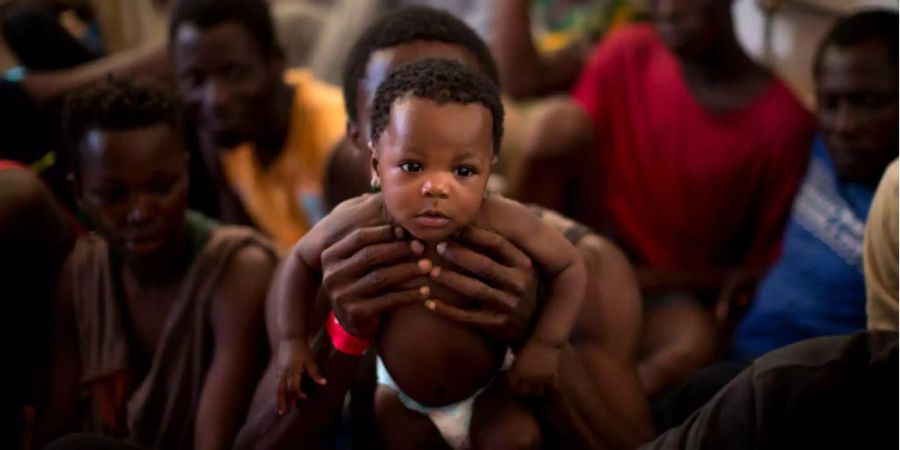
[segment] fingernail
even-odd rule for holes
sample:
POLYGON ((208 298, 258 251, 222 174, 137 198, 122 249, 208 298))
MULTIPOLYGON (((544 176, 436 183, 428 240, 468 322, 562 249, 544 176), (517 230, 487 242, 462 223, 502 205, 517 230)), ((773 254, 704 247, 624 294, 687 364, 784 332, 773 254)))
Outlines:
POLYGON ((394 233, 397 239, 401 239, 404 237, 404 233, 402 228, 400 227, 395 227, 394 229, 394 233))
POLYGON ((443 254, 446 249, 447 245, 447 243, 445 242, 440 242, 436 247, 438 253, 443 254))
POLYGON ((435 310, 436 305, 434 301, 430 300, 429 300, 425 302, 425 306, 430 310, 435 310))
POLYGON ((438 265, 431 270, 430 275, 433 278, 437 278, 439 275, 441 271, 441 269, 438 265))
POLYGON ((424 246, 421 242, 417 240, 413 240, 410 244, 410 247, 414 254, 422 254, 424 251, 424 246))
POLYGON ((417 262, 417 265, 422 272, 422 273, 426 273, 430 270, 432 269, 432 264, 430 260, 426 259, 422 259, 417 262))
POLYGON ((422 286, 424 287, 420 287, 419 291, 421 296, 424 298, 427 298, 430 294, 430 288, 426 286, 422 286))

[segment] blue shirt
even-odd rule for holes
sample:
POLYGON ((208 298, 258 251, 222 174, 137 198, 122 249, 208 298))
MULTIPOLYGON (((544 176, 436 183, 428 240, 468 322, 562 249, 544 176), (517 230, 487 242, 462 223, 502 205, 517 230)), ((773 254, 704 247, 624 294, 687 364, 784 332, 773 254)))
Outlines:
POLYGON ((732 356, 739 359, 751 359, 777 348, 802 340, 824 335, 845 334, 865 328, 865 287, 862 269, 862 246, 865 222, 875 189, 861 184, 839 180, 821 137, 814 140, 808 169, 792 208, 783 243, 782 255, 762 280, 755 298, 745 318, 735 332, 732 356))

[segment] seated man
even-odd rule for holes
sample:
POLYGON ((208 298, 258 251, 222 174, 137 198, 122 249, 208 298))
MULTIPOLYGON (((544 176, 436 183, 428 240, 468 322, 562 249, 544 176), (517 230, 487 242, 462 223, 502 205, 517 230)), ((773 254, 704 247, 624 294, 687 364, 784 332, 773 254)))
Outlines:
POLYGON ((814 66, 820 136, 814 142, 806 175, 792 209, 780 258, 763 279, 747 314, 734 335, 733 356, 740 359, 752 359, 777 348, 802 340, 825 335, 852 333, 866 328, 866 292, 863 274, 863 237, 866 220, 876 186, 889 163, 898 156, 898 117, 897 13, 883 11, 870 11, 856 14, 839 22, 826 36, 819 49, 814 66))
MULTIPOLYGON (((630 267, 619 250, 609 242, 577 224, 550 212, 543 212, 543 219, 563 232, 575 244, 592 274, 583 310, 562 362, 561 395, 553 395, 541 413, 554 429, 548 441, 558 446, 631 448, 647 439, 651 433, 646 403, 635 373, 635 358, 640 313, 637 290, 630 267)), ((410 7, 384 17, 368 27, 354 46, 345 68, 344 92, 348 114, 348 143, 337 150, 330 164, 326 195, 334 203, 367 191, 369 175, 366 139, 375 88, 393 70, 406 63, 428 57, 442 57, 467 63, 496 80, 496 70, 487 47, 467 25, 450 15, 428 8, 410 7)), ((510 288, 534 277, 520 259, 504 256, 521 253, 498 235, 480 230, 450 245, 445 256, 477 277, 470 278, 445 269, 437 277, 458 293, 482 300, 483 310, 440 309, 436 311, 465 324, 503 335, 499 338, 509 342, 522 332, 530 305, 522 293, 510 288), (479 297, 478 292, 487 289, 488 294, 479 297)), ((388 245, 401 246, 392 235, 371 242, 355 243, 353 235, 337 243, 323 254, 326 291, 332 294, 333 303, 358 295, 365 299, 373 285, 366 273, 391 274, 411 269, 400 262, 412 255, 407 244, 390 252, 388 245), (376 251, 383 256, 376 271, 357 256, 376 251), (341 279, 343 274, 352 274, 352 278, 341 279)), ((279 432, 262 438, 258 433, 271 423, 265 414, 275 414, 269 399, 273 373, 267 373, 256 395, 264 402, 252 408, 257 418, 245 427, 243 444, 250 448, 280 441, 303 427, 294 421, 302 420, 316 432, 322 432, 312 424, 331 424, 327 415, 311 406, 328 404, 328 397, 317 397, 298 415, 281 418, 279 432)), ((418 420, 400 402, 396 393, 383 389, 376 400, 380 408, 409 420, 385 423, 382 430, 396 438, 384 443, 389 447, 397 445, 396 436, 405 441, 403 433, 430 433, 437 436, 437 446, 445 445, 429 420, 418 420)), ((341 399, 339 378, 330 378, 327 389, 341 399)), ((373 229, 358 230, 359 235, 370 236, 373 229)), ((384 287, 396 285, 385 281, 384 287)))
POLYGON ((193 204, 203 203, 204 209, 226 222, 253 225, 270 236, 282 248, 291 247, 325 212, 321 197, 322 173, 327 155, 344 133, 345 118, 338 88, 318 82, 307 72, 299 70, 284 71, 284 56, 277 43, 268 5, 264 0, 184 0, 175 5, 170 25, 170 51, 179 90, 187 105, 190 116, 196 122, 200 153, 196 159, 197 179, 193 204))
POLYGON ((805 167, 813 127, 808 112, 773 74, 750 59, 737 41, 731 15, 731 0, 661 0, 649 3, 653 23, 621 27, 606 37, 596 48, 574 90, 575 103, 562 104, 540 125, 544 131, 532 140, 511 183, 512 197, 564 211, 595 229, 609 232, 638 266, 638 277, 647 304, 643 353, 639 372, 649 394, 659 394, 679 383, 715 357, 718 341, 710 306, 728 279, 761 272, 776 259, 787 213, 805 167))
POLYGON ((263 305, 277 257, 269 244, 251 229, 222 226, 186 209, 188 190, 187 155, 181 139, 181 117, 176 96, 155 85, 113 79, 70 97, 65 113, 74 192, 85 214, 99 231, 80 238, 61 270, 55 303, 52 372, 42 436, 45 441, 72 431, 104 434, 155 448, 229 448, 244 415, 265 356, 263 305))

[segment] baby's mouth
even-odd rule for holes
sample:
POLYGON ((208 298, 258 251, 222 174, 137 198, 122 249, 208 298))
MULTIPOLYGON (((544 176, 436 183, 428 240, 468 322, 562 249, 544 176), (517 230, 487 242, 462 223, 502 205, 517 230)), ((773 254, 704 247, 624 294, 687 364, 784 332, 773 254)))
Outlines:
POLYGON ((440 228, 445 226, 450 223, 450 218, 443 211, 430 209, 422 212, 415 216, 416 222, 420 225, 427 228, 440 228))

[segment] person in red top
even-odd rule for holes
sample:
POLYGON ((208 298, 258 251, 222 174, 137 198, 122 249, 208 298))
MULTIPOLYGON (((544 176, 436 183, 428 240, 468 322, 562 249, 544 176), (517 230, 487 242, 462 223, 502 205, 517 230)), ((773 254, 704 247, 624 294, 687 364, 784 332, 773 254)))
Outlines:
POLYGON ((575 103, 562 103, 548 118, 533 145, 553 144, 552 156, 547 150, 526 152, 512 195, 521 201, 536 201, 561 210, 610 235, 628 251, 638 267, 644 295, 650 299, 688 299, 692 302, 652 301, 648 305, 642 378, 650 395, 659 393, 683 380, 715 354, 716 335, 711 310, 699 304, 712 302, 725 286, 737 286, 745 274, 760 274, 778 255, 785 220, 804 170, 814 127, 810 114, 775 76, 749 58, 736 39, 731 18, 731 0, 659 0, 651 4, 652 24, 631 25, 609 35, 595 50, 573 92, 575 103), (547 165, 547 158, 568 159, 568 164, 547 165), (592 149, 588 153, 560 150, 567 147, 592 149), (560 202, 564 197, 574 201, 570 206, 560 202), (564 189, 574 185, 578 196, 564 189))

